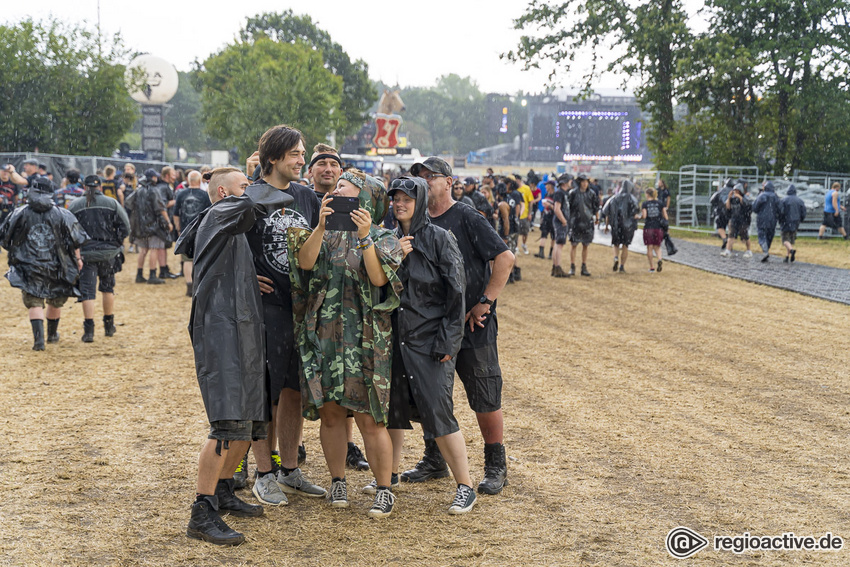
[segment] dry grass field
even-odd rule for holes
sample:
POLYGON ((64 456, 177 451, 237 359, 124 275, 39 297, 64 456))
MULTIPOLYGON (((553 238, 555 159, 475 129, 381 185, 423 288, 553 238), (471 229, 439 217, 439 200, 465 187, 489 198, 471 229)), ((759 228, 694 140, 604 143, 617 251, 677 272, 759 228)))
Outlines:
MULTIPOLYGON (((62 311, 61 342, 40 353, 32 352, 30 327, 18 291, 0 283, 0 421, 5 440, 0 450, 0 565, 453 565, 549 565, 648 566, 681 564, 664 551, 667 531, 682 524, 705 536, 749 534, 850 535, 850 377, 848 371, 850 308, 667 263, 662 274, 646 273, 644 256, 632 255, 625 274, 611 274, 608 251, 594 245, 589 264, 593 278, 552 279, 548 262, 521 255, 524 280, 507 288, 500 300, 500 341, 510 485, 500 496, 482 496, 471 515, 453 517, 445 514, 454 491, 451 479, 400 487, 395 514, 380 522, 364 515, 372 498, 354 491, 351 509, 333 510, 324 502, 293 497, 289 506, 267 510, 264 518, 227 520, 249 538, 238 548, 219 548, 184 536, 195 484, 196 458, 207 429, 186 328, 190 302, 181 281, 155 286, 132 284, 134 254, 119 277, 115 338, 104 338, 98 311, 96 343, 82 344, 82 309, 76 303, 62 311)), ((693 565, 849 565, 850 548, 838 552, 716 551, 709 545, 686 562, 693 565)), ((467 440, 474 481, 482 476, 483 443, 461 389, 457 389, 456 410, 467 440)), ((307 474, 326 486, 330 483, 314 423, 306 424, 307 474)), ((422 440, 410 434, 402 463, 407 469, 419 459, 422 440)), ((367 484, 369 473, 348 471, 350 488, 367 484)))

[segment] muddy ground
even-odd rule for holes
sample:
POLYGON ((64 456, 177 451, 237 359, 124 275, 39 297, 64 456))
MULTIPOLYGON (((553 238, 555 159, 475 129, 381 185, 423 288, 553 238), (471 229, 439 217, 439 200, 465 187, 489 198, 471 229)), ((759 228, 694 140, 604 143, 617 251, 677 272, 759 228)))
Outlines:
MULTIPOLYGON (((246 545, 224 549, 185 538, 185 529, 195 485, 196 457, 207 430, 186 328, 190 302, 181 281, 155 286, 132 284, 134 255, 118 278, 115 338, 104 338, 98 310, 96 342, 81 344, 82 318, 79 303, 63 310, 60 342, 41 354, 31 351, 31 333, 19 292, 0 282, 0 420, 6 439, 0 451, 0 565, 605 565, 643 566, 681 564, 665 552, 664 539, 673 527, 684 525, 711 539, 715 535, 834 534, 850 538, 850 378, 848 374, 850 308, 667 263, 662 274, 646 273, 644 256, 633 255, 624 274, 611 274, 609 252, 594 245, 590 260, 591 278, 552 279, 549 262, 521 255, 524 280, 507 288, 500 300, 500 340, 510 486, 499 496, 482 496, 472 515, 452 517, 445 513, 454 492, 451 479, 400 487, 395 513, 379 522, 364 515, 372 499, 353 490, 352 508, 333 511, 325 502, 293 497, 288 507, 267 508, 264 518, 227 520, 249 537, 246 545)), ((707 547, 688 560, 692 565, 850 565, 850 548, 838 552, 750 551, 739 556, 707 547)), ((482 477, 483 443, 461 390, 456 390, 457 415, 467 439, 474 481, 482 477)), ((305 426, 308 460, 304 470, 318 483, 330 484, 314 423, 305 426)), ((421 452, 421 440, 409 435, 402 466, 413 467, 421 452)), ((349 486, 356 488, 372 480, 367 472, 348 472, 349 486)))

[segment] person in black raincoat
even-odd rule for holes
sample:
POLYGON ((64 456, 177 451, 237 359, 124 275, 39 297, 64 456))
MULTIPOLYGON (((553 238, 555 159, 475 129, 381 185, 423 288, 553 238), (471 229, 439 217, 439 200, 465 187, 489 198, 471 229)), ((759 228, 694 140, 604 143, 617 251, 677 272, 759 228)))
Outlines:
POLYGON ((717 233, 722 240, 721 249, 725 251, 727 240, 727 227, 729 223, 729 215, 726 206, 726 202, 730 193, 735 185, 735 183, 730 177, 724 185, 710 197, 709 201, 712 206, 712 209, 715 216, 715 225, 717 233))
POLYGON ((54 206, 52 183, 45 178, 37 178, 29 191, 28 204, 16 209, 0 228, 0 241, 8 253, 9 270, 5 275, 13 287, 22 289, 24 305, 28 308, 34 339, 33 350, 45 350, 44 323, 44 306, 46 300, 47 306, 48 333, 47 342, 54 343, 59 341, 58 326, 62 307, 69 297, 78 297, 80 293, 76 286, 82 265, 80 247, 88 240, 88 236, 71 211, 54 206))
POLYGON ((805 220, 807 211, 805 203, 797 195, 796 187, 792 184, 788 189, 784 198, 780 201, 779 208, 778 217, 781 228, 781 237, 783 246, 786 248, 786 255, 783 262, 794 262, 796 258, 796 251, 794 248, 796 237, 796 233, 801 223, 805 220))
POLYGON ((407 254, 398 273, 404 286, 399 307, 393 316, 394 346, 392 384, 390 390, 390 433, 393 440, 393 471, 397 476, 405 429, 410 429, 410 399, 416 405, 426 439, 434 439, 458 484, 458 492, 465 485, 472 499, 461 507, 451 506, 449 513, 468 511, 474 505, 475 497, 470 476, 464 439, 454 415, 452 398, 456 358, 464 336, 466 278, 461 255, 456 239, 451 233, 431 223, 428 214, 428 183, 422 178, 401 177, 392 182, 390 192, 399 226, 398 233, 407 254))
POLYGON ((623 273, 628 254, 628 248, 632 242, 637 225, 637 220, 640 210, 637 200, 633 194, 634 186, 630 180, 625 180, 618 194, 608 199, 602 211, 611 227, 611 234, 614 256, 613 271, 623 273))
POLYGON ((244 536, 228 527, 219 516, 219 509, 238 516, 260 516, 264 508, 247 504, 234 496, 232 475, 251 441, 267 437, 271 405, 265 373, 263 313, 256 272, 245 233, 253 227, 256 221, 291 203, 293 197, 283 192, 265 193, 266 199, 258 202, 243 194, 249 180, 236 168, 220 168, 212 172, 209 185, 210 200, 214 203, 185 228, 174 252, 192 257, 194 264, 194 286, 189 328, 194 352, 197 376, 210 426, 209 437, 200 454, 197 494, 187 532, 187 536, 222 545, 234 545, 244 542, 244 536))
POLYGON ((769 259, 769 250, 774 237, 779 213, 779 207, 780 201, 775 193, 772 181, 765 181, 763 187, 763 192, 757 197, 752 206, 753 212, 757 214, 757 219, 758 241, 764 255, 761 261, 766 263, 769 259))
POLYGON ((150 169, 145 172, 145 182, 125 200, 125 207, 129 213, 130 219, 130 242, 138 247, 138 255, 136 283, 161 284, 166 282, 157 276, 157 268, 159 264, 158 250, 164 250, 166 245, 170 238, 170 232, 174 228, 167 214, 166 204, 163 200, 157 187, 159 176, 154 170, 150 169), (146 281, 143 274, 145 258, 150 250, 149 263, 150 277, 146 281))
POLYGON ((581 260, 581 276, 591 276, 586 265, 589 247, 592 242, 594 234, 594 219, 599 207, 599 199, 597 194, 589 188, 589 179, 585 173, 580 173, 576 178, 578 186, 568 192, 569 218, 569 238, 571 246, 570 255, 571 266, 568 276, 575 276, 576 249, 580 243, 582 245, 581 260))

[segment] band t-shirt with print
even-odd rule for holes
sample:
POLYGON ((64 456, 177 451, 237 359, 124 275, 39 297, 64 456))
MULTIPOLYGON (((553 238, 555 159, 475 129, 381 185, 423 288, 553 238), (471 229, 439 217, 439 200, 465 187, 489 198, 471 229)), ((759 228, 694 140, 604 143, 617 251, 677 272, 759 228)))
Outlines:
MULTIPOLYGON (((254 259, 254 264, 258 275, 267 277, 273 281, 274 292, 262 295, 263 302, 284 306, 291 309, 290 263, 288 257, 287 228, 296 227, 314 229, 318 223, 320 203, 313 191, 305 186, 291 182, 285 192, 293 196, 294 202, 283 211, 276 211, 267 217, 258 219, 253 228, 246 234, 254 259)), ((250 196, 251 188, 264 185, 272 187, 263 180, 259 180, 245 191, 250 196)))

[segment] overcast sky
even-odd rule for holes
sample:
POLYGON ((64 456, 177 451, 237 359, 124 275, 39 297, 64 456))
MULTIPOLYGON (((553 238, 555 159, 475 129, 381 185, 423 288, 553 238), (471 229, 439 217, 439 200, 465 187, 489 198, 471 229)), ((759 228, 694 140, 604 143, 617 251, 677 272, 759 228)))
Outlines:
MULTIPOLYGON (((354 58, 368 62, 371 78, 403 86, 433 86, 439 76, 450 73, 472 77, 484 92, 514 93, 519 90, 532 93, 539 92, 547 85, 547 71, 522 71, 520 65, 500 60, 498 55, 515 47, 521 32, 512 29, 512 20, 523 13, 527 5, 526 0, 428 0, 420 2, 374 0, 363 2, 344 0, 301 1, 277 0, 187 2, 156 0, 100 0, 100 25, 105 32, 120 31, 126 47, 133 51, 147 52, 172 62, 178 70, 187 71, 195 59, 203 60, 235 39, 246 18, 264 12, 292 10, 297 14, 306 13, 354 58)), ((0 22, 8 24, 27 17, 38 20, 50 15, 68 22, 88 22, 93 28, 98 20, 98 0, 34 0, 14 3, 8 0, 0 13, 0 22)), ((598 85, 607 89, 619 86, 619 81, 611 77, 598 85)))

